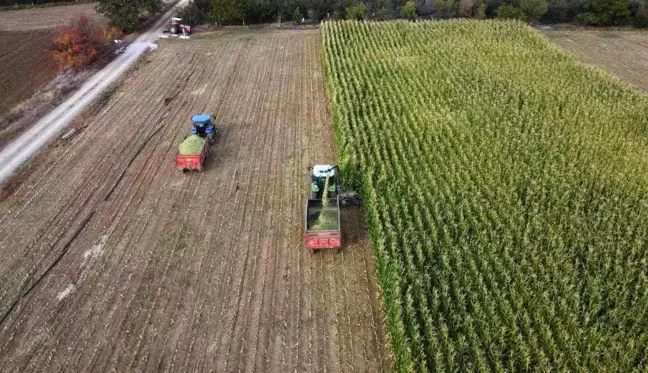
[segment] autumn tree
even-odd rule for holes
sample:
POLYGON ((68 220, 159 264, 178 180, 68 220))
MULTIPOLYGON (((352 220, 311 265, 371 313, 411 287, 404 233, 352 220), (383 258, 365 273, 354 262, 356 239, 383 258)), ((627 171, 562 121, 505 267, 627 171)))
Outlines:
POLYGON ((52 40, 51 45, 53 59, 57 62, 60 68, 73 68, 87 66, 99 57, 105 41, 104 31, 86 16, 82 16, 69 25, 60 27, 52 40))

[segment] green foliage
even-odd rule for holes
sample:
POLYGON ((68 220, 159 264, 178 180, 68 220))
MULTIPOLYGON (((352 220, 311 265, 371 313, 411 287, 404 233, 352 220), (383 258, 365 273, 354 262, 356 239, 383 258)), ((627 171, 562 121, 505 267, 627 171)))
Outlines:
POLYGON ((548 4, 546 0, 520 0, 520 8, 524 13, 528 21, 537 21, 540 17, 546 13, 548 8, 548 4))
POLYGON ((207 17, 210 13, 211 9, 211 0, 192 0, 187 6, 183 8, 178 12, 178 16, 183 19, 183 23, 191 25, 196 25, 204 23, 208 21, 207 17))
POLYGON ((630 14, 627 0, 590 0, 588 6, 588 12, 580 15, 578 19, 583 23, 595 26, 609 26, 618 25, 626 22, 630 14))
POLYGON ((351 19, 358 20, 362 20, 366 18, 367 14, 367 7, 364 3, 360 2, 356 2, 350 6, 346 8, 346 19, 353 20, 351 19))
POLYGON ((458 4, 457 0, 436 0, 434 8, 435 12, 435 16, 439 18, 451 18, 457 15, 457 9, 459 4, 458 4))
POLYGON ((634 26, 638 28, 648 28, 648 9, 638 11, 634 16, 633 21, 634 26))
POLYGON ((485 19, 486 17, 486 4, 482 2, 482 3, 479 4, 475 13, 475 18, 480 19, 485 19))
POLYGON ((303 17, 303 15, 299 7, 296 7, 292 15, 292 18, 293 22, 298 23, 300 22, 303 17))
POLYGON ((375 15, 377 20, 387 20, 392 18, 392 15, 389 6, 389 1, 387 0, 378 0, 374 3, 376 8, 375 15))
POLYGON ((463 17, 468 18, 473 16, 473 10, 475 6, 475 0, 460 0, 459 2, 459 6, 457 12, 458 17, 463 17))
POLYGON ((402 8, 401 13, 404 18, 411 20, 415 20, 417 17, 417 15, 415 3, 413 0, 408 0, 402 8))
POLYGON ((514 5, 505 4, 500 6, 497 10, 497 18, 502 19, 506 19, 525 20, 526 16, 522 10, 514 5))
POLYGON ((110 25, 118 27, 122 29, 126 32, 132 32, 137 30, 139 25, 139 18, 142 13, 155 14, 161 9, 162 5, 161 0, 135 0, 131 1, 115 0, 97 0, 97 11, 105 15, 109 20, 110 25))
POLYGON ((648 167, 646 125, 648 98, 601 71, 584 66, 521 22, 463 21, 383 23, 326 22, 321 29, 328 88, 331 99, 339 159, 342 170, 359 170, 356 179, 365 207, 383 295, 396 372, 528 372, 647 372, 648 323, 648 167))
POLYGON ((569 22, 574 20, 577 15, 583 12, 587 3, 587 0, 548 0, 548 6, 547 13, 544 15, 543 19, 556 22, 569 22))
POLYGON ((238 0, 212 0, 211 15, 211 20, 214 24, 221 25, 227 25, 239 22, 243 20, 245 15, 244 10, 244 3, 238 0))

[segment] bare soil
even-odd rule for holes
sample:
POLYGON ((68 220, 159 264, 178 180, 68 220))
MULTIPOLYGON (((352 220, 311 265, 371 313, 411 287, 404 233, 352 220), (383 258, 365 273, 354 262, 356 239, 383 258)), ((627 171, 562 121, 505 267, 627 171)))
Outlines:
POLYGON ((545 30, 541 32, 552 42, 571 53, 586 63, 607 70, 622 80, 637 88, 648 91, 648 32, 620 30, 602 30, 598 31, 588 30, 545 30))
POLYGON ((0 32, 0 77, 0 116, 5 114, 17 104, 29 98, 38 90, 43 87, 57 75, 57 67, 48 50, 48 45, 53 35, 53 31, 42 30, 40 31, 14 32, 0 32))
POLYGON ((105 18, 100 14, 96 12, 94 3, 86 3, 84 4, 52 7, 11 10, 2 12, 2 22, 0 22, 0 31, 18 31, 48 29, 52 29, 70 23, 70 21, 84 15, 100 23, 106 23, 105 18))
POLYGON ((79 136, 48 153, 11 196, 0 203, 0 367, 5 371, 68 371, 377 372, 390 371, 389 352, 383 331, 383 319, 373 260, 361 208, 343 209, 344 252, 311 254, 303 245, 304 210, 308 189, 308 164, 336 162, 331 116, 325 91, 318 34, 312 31, 298 31, 229 33, 204 40, 167 40, 140 65, 79 136), (173 166, 176 148, 190 129, 190 116, 203 111, 216 115, 219 134, 205 171, 184 174, 173 166))

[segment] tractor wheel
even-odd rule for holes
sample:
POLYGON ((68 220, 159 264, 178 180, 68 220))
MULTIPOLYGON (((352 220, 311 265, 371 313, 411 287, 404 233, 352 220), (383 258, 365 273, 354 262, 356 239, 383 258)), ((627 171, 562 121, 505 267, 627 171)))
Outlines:
POLYGON ((178 30, 176 26, 171 26, 171 28, 169 30, 170 33, 173 34, 177 34, 178 32, 178 30))

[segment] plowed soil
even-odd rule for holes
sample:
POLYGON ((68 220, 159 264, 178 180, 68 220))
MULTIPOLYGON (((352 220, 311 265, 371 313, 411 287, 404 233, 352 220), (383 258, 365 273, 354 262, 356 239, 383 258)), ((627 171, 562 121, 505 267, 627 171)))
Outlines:
POLYGON ((86 371, 343 372, 380 372, 389 370, 389 352, 385 341, 372 253, 367 237, 361 209, 343 209, 344 252, 311 254, 303 245, 303 216, 310 164, 336 162, 330 111, 327 104, 317 31, 253 32, 234 32, 202 40, 167 40, 131 75, 100 114, 73 141, 57 146, 15 194, 0 204, 0 371, 82 372, 86 371), (215 114, 219 135, 204 171, 184 174, 173 166, 177 146, 190 130, 190 117, 201 111, 215 114))
POLYGON ((71 20, 75 19, 82 15, 85 15, 94 20, 101 23, 105 23, 105 18, 100 14, 96 12, 94 3, 88 3, 76 5, 62 6, 3 11, 0 14, 2 17, 2 22, 0 22, 0 31, 22 31, 27 30, 50 29, 69 24, 71 20))
POLYGON ((44 86, 57 75, 57 67, 48 50, 48 45, 54 33, 45 29, 40 31, 12 32, 0 32, 0 81, 0 115, 7 113, 13 106, 31 97, 33 93, 44 86))
POLYGON ((606 31, 584 30, 547 30, 542 33, 552 42, 572 53, 584 62, 609 71, 623 81, 648 92, 648 32, 634 31, 606 31))

